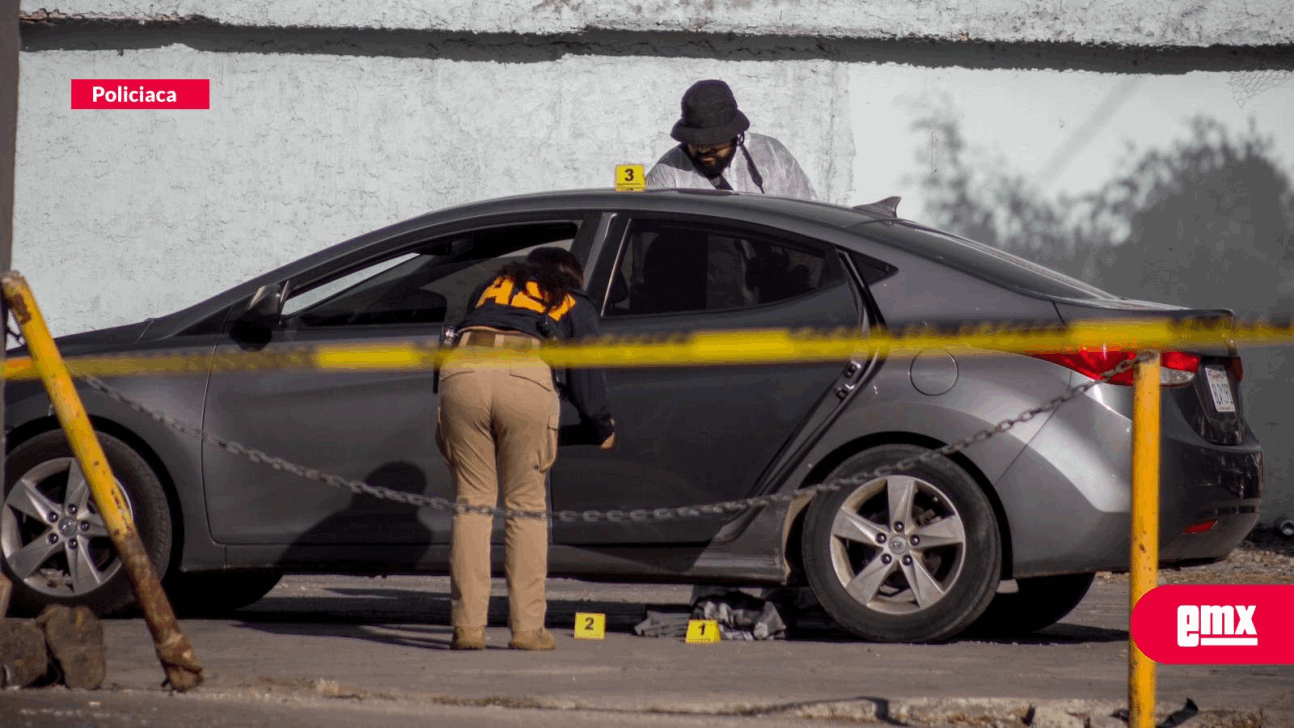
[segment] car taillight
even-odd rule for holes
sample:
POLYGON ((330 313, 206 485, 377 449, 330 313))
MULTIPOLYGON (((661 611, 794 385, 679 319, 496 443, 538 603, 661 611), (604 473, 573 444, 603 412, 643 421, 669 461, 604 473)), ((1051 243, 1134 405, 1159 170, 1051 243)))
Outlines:
MULTIPOLYGON (((1061 365, 1094 379, 1100 378, 1102 374, 1115 368, 1122 362, 1135 358, 1136 352, 1130 350, 1079 349, 1060 352, 1033 353, 1032 356, 1061 365)), ((1201 359, 1198 355, 1174 351, 1166 351, 1161 353, 1161 384, 1165 386, 1178 386, 1192 381, 1198 369, 1201 359)), ((1123 385, 1133 384, 1134 371, 1130 369, 1109 378, 1109 383, 1123 385)))
POLYGON ((1163 386, 1177 386, 1191 382, 1194 378, 1202 358, 1197 355, 1173 351, 1166 351, 1161 353, 1161 372, 1160 381, 1163 386))

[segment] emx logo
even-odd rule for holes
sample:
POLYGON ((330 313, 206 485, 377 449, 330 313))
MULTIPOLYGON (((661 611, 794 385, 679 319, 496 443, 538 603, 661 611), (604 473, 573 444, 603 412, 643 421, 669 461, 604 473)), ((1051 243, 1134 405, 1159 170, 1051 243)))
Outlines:
POLYGON ((1174 585, 1155 588, 1138 601, 1131 616, 1131 635, 1139 649, 1150 659, 1167 664, 1294 664, 1294 585, 1174 585))
POLYGON ((1177 608, 1177 644, 1181 647, 1216 646, 1258 646, 1258 640, 1253 621, 1257 605, 1182 605, 1177 608))

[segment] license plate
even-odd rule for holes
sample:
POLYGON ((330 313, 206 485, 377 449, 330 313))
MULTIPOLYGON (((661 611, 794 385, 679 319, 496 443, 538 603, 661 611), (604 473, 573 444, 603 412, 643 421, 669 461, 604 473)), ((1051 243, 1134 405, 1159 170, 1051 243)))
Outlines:
POLYGON ((1217 412, 1235 412, 1236 410, 1230 386, 1226 372, 1220 368, 1206 367, 1205 371, 1214 406, 1217 412))

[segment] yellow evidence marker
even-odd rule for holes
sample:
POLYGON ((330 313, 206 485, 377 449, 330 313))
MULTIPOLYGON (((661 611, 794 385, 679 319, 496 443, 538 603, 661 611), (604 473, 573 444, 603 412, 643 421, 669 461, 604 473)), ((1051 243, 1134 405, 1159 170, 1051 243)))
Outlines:
POLYGON ((575 639, 589 639, 602 640, 605 636, 605 615, 600 613, 576 613, 574 635, 575 639))
POLYGON ((645 181, 644 166, 640 164, 631 164, 629 165, 617 165, 615 169, 615 191, 645 191, 645 181))
POLYGON ((685 642, 690 643, 715 643, 721 640, 720 630, 716 620, 689 620, 688 625, 685 642))

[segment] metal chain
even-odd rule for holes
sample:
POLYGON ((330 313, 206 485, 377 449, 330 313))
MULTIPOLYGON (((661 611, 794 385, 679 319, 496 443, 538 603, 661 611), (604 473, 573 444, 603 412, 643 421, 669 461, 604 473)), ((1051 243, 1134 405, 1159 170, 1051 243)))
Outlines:
POLYGON ((825 482, 788 492, 702 505, 668 508, 598 511, 594 510, 530 511, 458 503, 444 498, 401 492, 302 466, 185 424, 172 417, 134 401, 96 377, 84 376, 86 383, 111 399, 176 431, 213 445, 227 452, 309 480, 358 494, 409 505, 449 511, 515 518, 550 519, 565 522, 644 522, 718 515, 774 505, 862 484, 962 450, 1004 432, 1041 414, 1055 409, 1152 356, 1150 352, 1141 352, 1134 358, 1125 360, 1098 378, 1067 389, 1065 393, 963 439, 861 474, 825 482))

